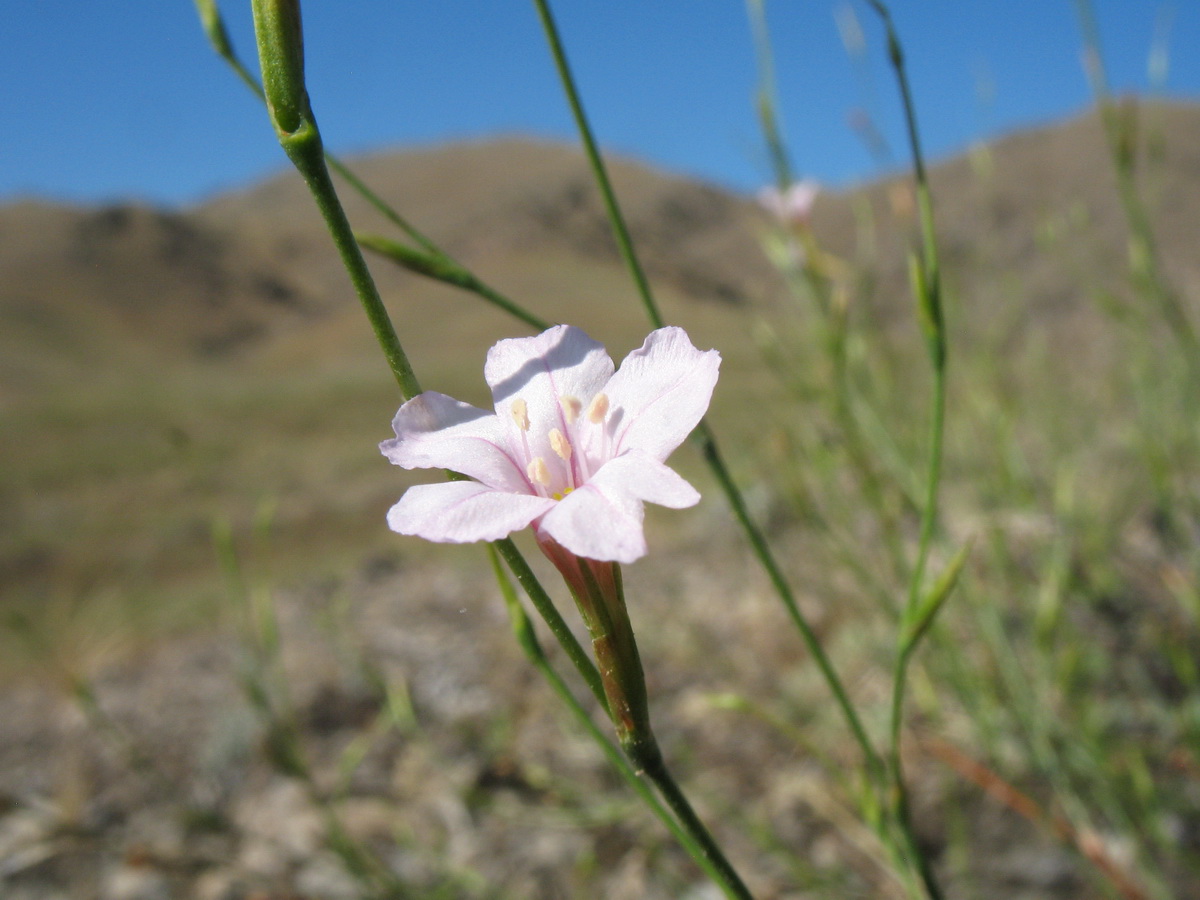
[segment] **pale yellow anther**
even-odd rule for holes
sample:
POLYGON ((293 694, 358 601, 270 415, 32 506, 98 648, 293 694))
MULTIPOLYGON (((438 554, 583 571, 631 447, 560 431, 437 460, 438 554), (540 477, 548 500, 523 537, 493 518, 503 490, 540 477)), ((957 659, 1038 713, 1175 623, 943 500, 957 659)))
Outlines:
POLYGON ((515 422, 522 431, 528 431, 530 427, 527 404, 525 400, 521 398, 517 398, 512 404, 510 411, 515 422))
POLYGON ((572 454, 572 446, 564 434, 556 428, 549 431, 549 438, 552 448, 556 454, 565 461, 570 459, 572 454))
POLYGON ((550 471, 544 459, 540 456, 535 458, 528 464, 527 471, 528 476, 532 482, 545 486, 549 486, 550 482, 550 471))
POLYGON ((587 411, 587 417, 590 422, 597 424, 603 421, 609 410, 609 400, 606 394, 602 393, 596 395, 590 404, 587 411))
POLYGON ((568 424, 573 424, 578 418, 582 409, 582 402, 577 398, 569 395, 561 397, 559 402, 565 417, 568 424))

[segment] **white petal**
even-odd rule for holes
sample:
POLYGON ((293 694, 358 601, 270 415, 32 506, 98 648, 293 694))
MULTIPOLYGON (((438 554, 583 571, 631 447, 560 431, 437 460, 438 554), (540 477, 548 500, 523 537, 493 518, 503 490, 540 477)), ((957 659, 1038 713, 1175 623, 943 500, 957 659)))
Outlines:
POLYGON ((701 351, 694 347, 683 328, 667 327, 651 332, 641 349, 631 352, 605 387, 610 403, 611 452, 615 455, 629 449, 637 449, 661 461, 682 443, 707 410, 718 375, 720 356, 716 350, 701 351))
POLYGON ((588 482, 608 495, 624 493, 639 500, 677 509, 693 506, 700 501, 700 495, 693 486, 667 465, 639 451, 629 451, 609 461, 588 482))
POLYGON ((388 512, 388 524, 391 529, 405 535, 415 535, 431 541, 461 543, 498 540, 529 525, 533 520, 555 505, 555 500, 529 495, 496 491, 476 482, 454 482, 413 486, 388 512))
POLYGON ((614 365, 603 346, 577 328, 560 324, 534 337, 502 340, 489 350, 485 368, 485 377, 492 391, 498 417, 508 432, 513 447, 524 447, 522 433, 513 419, 511 411, 512 402, 519 396, 527 405, 529 428, 523 437, 528 443, 530 457, 555 458, 547 437, 552 427, 568 433, 560 398, 573 397, 586 404, 612 376, 614 365))
POLYGON ((505 429, 495 415, 436 392, 425 392, 404 404, 393 419, 393 427, 397 437, 380 443, 380 449, 394 464, 407 468, 446 468, 469 476, 495 489, 520 493, 533 493, 524 476, 525 460, 515 459, 509 449, 505 429))
POLYGON ((644 510, 642 502, 630 494, 618 491, 611 493, 590 482, 567 495, 543 517, 538 530, 547 534, 568 550, 578 556, 596 560, 630 563, 647 553, 643 527, 644 510))

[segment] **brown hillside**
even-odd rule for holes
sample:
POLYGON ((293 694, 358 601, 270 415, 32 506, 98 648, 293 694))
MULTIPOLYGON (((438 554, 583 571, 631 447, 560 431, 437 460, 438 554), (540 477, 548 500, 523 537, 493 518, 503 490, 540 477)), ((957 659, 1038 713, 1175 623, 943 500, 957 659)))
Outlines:
MULTIPOLYGON (((394 474, 373 456, 397 398, 334 252, 298 178, 290 174, 179 213, 131 207, 85 210, 28 202, 0 209, 0 400, 8 403, 7 433, 0 451, 5 527, 0 553, 0 584, 20 597, 49 572, 67 593, 119 586, 128 565, 211 567, 210 516, 232 507, 245 513, 261 496, 288 498, 279 514, 319 545, 331 529, 351 546, 395 492, 394 474), (79 558, 91 559, 80 582, 71 575, 79 558)), ((1044 377, 1048 358, 1074 361, 1054 376, 1087 387, 1090 357, 1100 362, 1110 341, 1095 339, 1104 304, 1129 302, 1124 283, 1125 229, 1098 120, 1091 116, 1006 137, 972 155, 934 165, 932 175, 949 284, 954 353, 997 353, 1031 382, 1044 377)), ((577 322, 608 343, 618 357, 641 341, 646 322, 613 248, 581 155, 572 148, 516 139, 372 155, 353 162, 360 174, 415 223, 486 279, 547 318, 577 322)), ((762 405, 764 384, 746 310, 766 311, 783 294, 757 243, 766 221, 749 200, 624 161, 615 161, 615 182, 669 318, 686 323, 698 342, 720 347, 727 358, 716 410, 730 413, 735 432, 762 405)), ((485 403, 479 362, 487 345, 525 329, 460 292, 423 281, 374 261, 381 287, 424 384, 485 403)), ((828 192, 818 199, 814 227, 823 245, 877 273, 854 297, 860 313, 913 329, 903 255, 913 230, 902 177, 847 192, 828 192)), ((1141 110, 1142 173, 1168 270, 1186 298, 1200 296, 1200 265, 1191 246, 1200 205, 1200 106, 1150 105, 1141 110)), ((362 200, 346 195, 356 227, 391 233, 362 200)))
MULTIPOLYGON (((617 255, 601 205, 582 155, 574 147, 513 138, 374 155, 351 161, 354 170, 384 198, 452 254, 471 264, 504 255, 566 251, 586 260, 617 262, 617 255)), ((756 216, 751 204, 716 188, 652 170, 630 161, 612 161, 611 173, 649 272, 696 298, 736 302, 762 286, 764 273, 751 226, 756 216)), ((294 259, 308 277, 333 290, 340 289, 344 277, 299 248, 308 246, 317 220, 309 196, 298 179, 288 174, 250 191, 216 199, 198 210, 201 219, 254 232, 283 258, 294 259)), ((345 201, 352 221, 364 228, 384 228, 386 224, 364 201, 346 190, 345 201)))
POLYGON ((91 210, 26 202, 0 209, 0 317, 7 382, 19 376, 22 365, 44 369, 51 360, 70 368, 84 364, 104 370, 120 367, 122 357, 156 351, 221 356, 279 323, 292 321, 313 309, 314 303, 280 265, 226 229, 209 228, 195 216, 127 205, 91 210))

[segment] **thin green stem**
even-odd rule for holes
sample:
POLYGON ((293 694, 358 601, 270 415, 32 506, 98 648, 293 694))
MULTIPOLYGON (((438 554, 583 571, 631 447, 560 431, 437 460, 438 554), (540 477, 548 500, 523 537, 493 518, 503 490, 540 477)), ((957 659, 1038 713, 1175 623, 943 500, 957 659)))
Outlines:
MULTIPOLYGON (((206 35, 218 56, 227 63, 235 74, 261 102, 266 100, 262 86, 242 62, 234 50, 222 16, 214 0, 195 0, 206 35)), ((376 193, 334 154, 326 152, 325 157, 329 166, 382 215, 395 225, 429 253, 440 258, 446 258, 444 252, 376 193)))
POLYGON ((393 261, 408 270, 429 278, 475 294, 521 321, 541 330, 551 327, 552 323, 527 310, 500 292, 485 283, 459 263, 443 253, 426 254, 395 241, 380 236, 368 234, 357 234, 357 240, 361 246, 393 261))
POLYGON ((793 182, 792 170, 779 125, 777 113, 777 93, 773 57, 766 17, 765 0, 746 0, 759 68, 759 84, 757 102, 757 109, 775 176, 776 186, 781 192, 787 189, 793 182))
MULTIPOLYGON (((693 434, 707 463, 713 471, 750 543, 756 557, 761 563, 802 637, 809 651, 816 661, 873 773, 881 774, 881 762, 849 697, 813 630, 801 611, 790 588, 763 535, 750 516, 744 500, 723 459, 711 429, 703 419, 693 434)), ((566 53, 546 0, 534 0, 565 93, 598 186, 601 192, 618 247, 641 297, 647 315, 654 327, 662 327, 665 323, 635 252, 630 236, 603 163, 567 60, 566 53)))
POLYGON ((868 768, 877 781, 883 776, 882 763, 850 698, 811 625, 801 611, 790 586, 770 549, 765 537, 750 515, 744 499, 718 449, 707 421, 702 420, 693 435, 729 502, 736 518, 746 534, 752 550, 767 574, 772 584, 828 685, 842 714, 864 755, 868 768))
POLYGON ((631 696, 631 715, 625 725, 615 722, 622 747, 633 763, 658 789, 684 829, 701 848, 704 856, 718 872, 717 884, 732 900, 750 900, 750 893, 710 832, 698 816, 668 768, 653 732, 648 710, 643 672, 627 610, 620 568, 614 563, 612 586, 615 596, 607 597, 587 561, 580 561, 585 583, 595 606, 601 610, 609 632, 618 650, 618 663, 624 671, 618 675, 625 692, 631 696))
POLYGON ((881 18, 885 29, 889 56, 900 92, 913 161, 922 238, 922 256, 913 269, 916 300, 930 355, 933 372, 926 494, 922 511, 917 556, 911 575, 907 599, 898 635, 889 731, 889 761, 892 774, 892 810, 910 861, 917 871, 929 897, 938 900, 943 896, 933 870, 915 838, 908 802, 901 745, 904 699, 910 662, 918 642, 911 638, 910 627, 918 613, 924 587, 925 571, 936 524, 944 441, 946 356, 946 341, 941 296, 940 272, 931 195, 902 48, 888 9, 880 0, 867 0, 881 18))
POLYGON ((441 249, 377 194, 347 166, 332 154, 326 152, 326 159, 331 167, 358 193, 370 203, 372 207, 406 234, 430 254, 440 259, 449 259, 441 249))
POLYGON ((532 665, 546 680, 551 688, 630 787, 664 825, 703 871, 731 897, 737 898, 743 895, 728 891, 723 883, 725 876, 703 847, 662 802, 647 783, 639 775, 619 748, 609 740, 595 723, 547 659, 530 621, 500 565, 500 558, 494 545, 488 548, 496 579, 509 611, 511 623, 519 644, 532 665))
POLYGON ((670 772, 660 752, 656 753, 643 762, 643 773, 656 787, 683 827, 701 847, 706 861, 720 874, 714 880, 727 896, 736 900, 752 900, 752 895, 694 810, 687 798, 670 772))
POLYGON ((408 400, 420 393, 421 389, 363 257, 329 174, 316 121, 309 117, 292 133, 279 133, 281 145, 307 184, 321 213, 385 357, 404 398, 408 400))
POLYGON ((504 560, 559 643, 603 709, 608 713, 608 703, 599 672, 558 611, 553 602, 511 539, 503 539, 492 544, 504 560))
POLYGON ((567 59, 566 52, 547 0, 534 0, 535 5, 563 88, 604 204, 620 254, 627 267, 651 322, 657 328, 663 327, 665 323, 639 260, 592 130, 589 123, 567 59))

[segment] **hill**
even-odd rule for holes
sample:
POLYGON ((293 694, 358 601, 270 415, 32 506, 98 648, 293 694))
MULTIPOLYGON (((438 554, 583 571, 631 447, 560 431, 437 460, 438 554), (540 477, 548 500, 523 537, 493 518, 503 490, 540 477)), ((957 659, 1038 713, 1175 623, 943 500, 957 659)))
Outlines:
MULTIPOLYGON (((84 210, 30 201, 0 209, 0 396, 7 425, 0 461, 4 524, 0 581, 6 600, 104 595, 139 584, 152 594, 177 577, 188 583, 212 568, 207 534, 214 515, 248 521, 260 501, 278 504, 278 539, 308 560, 314 548, 327 545, 333 556, 379 546, 378 519, 397 490, 396 474, 375 457, 397 399, 320 221, 298 179, 289 174, 186 210, 164 211, 128 206, 84 210)), ((1031 346, 1066 353, 1081 387, 1105 350, 1095 296, 1122 297, 1125 229, 1097 118, 1090 116, 1013 135, 932 167, 932 175, 959 353, 1000 352, 1028 361, 1031 346)), ((645 323, 616 254, 581 155, 567 146, 510 138, 379 154, 352 161, 358 173, 443 246, 497 287, 551 319, 573 321, 606 341, 617 356, 639 343, 645 323)), ((721 347, 727 359, 717 409, 739 430, 767 383, 750 335, 754 320, 777 308, 784 295, 758 244, 768 224, 750 200, 620 159, 612 167, 632 228, 669 317, 690 327, 697 341, 721 347)), ((475 299, 375 262, 379 283, 425 385, 485 403, 479 364, 487 345, 522 329, 475 299)), ((904 257, 914 230, 902 176, 818 198, 814 228, 827 249, 875 273, 856 298, 861 314, 911 330, 904 257)), ((1200 210, 1200 106, 1156 105, 1142 108, 1143 175, 1169 273, 1188 296, 1196 297, 1200 268, 1186 225, 1200 210)), ((347 191, 347 205, 357 228, 385 232, 381 218, 347 191)))

